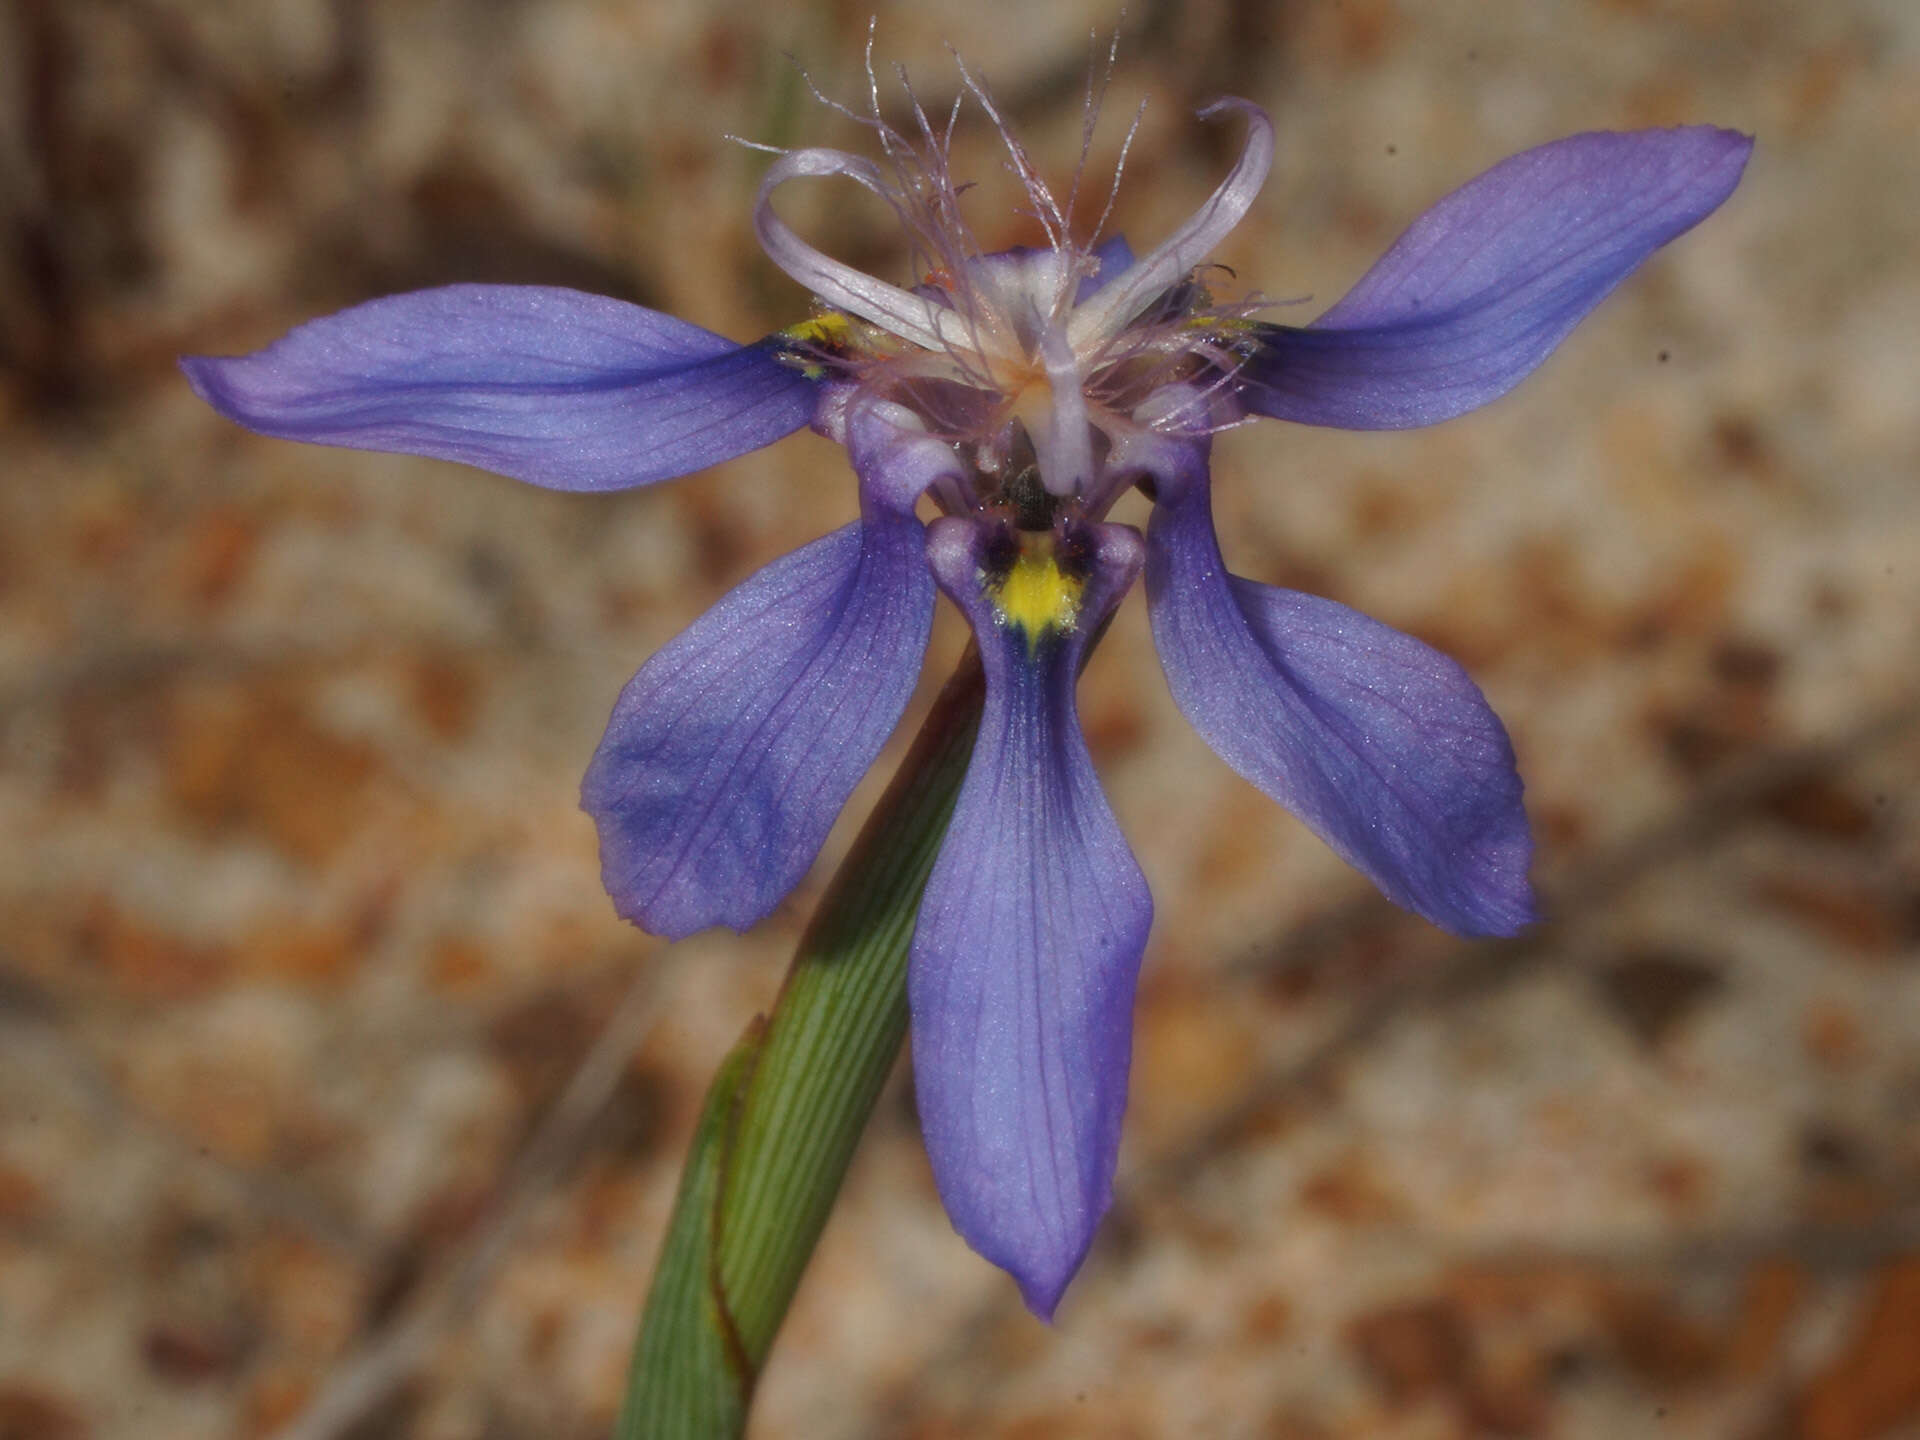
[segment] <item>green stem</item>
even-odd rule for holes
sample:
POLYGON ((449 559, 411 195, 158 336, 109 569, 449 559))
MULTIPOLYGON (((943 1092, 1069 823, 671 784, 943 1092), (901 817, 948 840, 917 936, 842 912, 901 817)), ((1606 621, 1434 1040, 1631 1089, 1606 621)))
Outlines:
POLYGON ((803 939, 769 1018, 755 1020, 720 1068, 704 1104, 636 1343, 617 1440, 710 1440, 742 1434, 753 1389, 907 1029, 906 964, 918 905, 965 773, 980 715, 983 680, 971 654, 941 695, 907 757, 832 883, 803 939))

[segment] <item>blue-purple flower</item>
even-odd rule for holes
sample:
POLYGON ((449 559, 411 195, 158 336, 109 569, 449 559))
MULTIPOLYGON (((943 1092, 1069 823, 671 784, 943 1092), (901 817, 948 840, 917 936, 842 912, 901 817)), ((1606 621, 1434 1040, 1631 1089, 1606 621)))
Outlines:
POLYGON ((565 491, 622 490, 710 467, 809 425, 844 445, 860 488, 861 519, 765 567, 646 663, 620 696, 582 794, 599 830, 605 884, 621 914, 660 936, 756 924, 802 879, 848 796, 899 721, 921 664, 938 589, 971 624, 986 675, 986 708, 970 767, 918 914, 909 974, 917 1098, 936 1181, 956 1228, 976 1250, 1013 1273, 1033 1310, 1050 1316, 1109 1202, 1127 1086, 1135 981, 1152 917, 1147 887, 1097 781, 1075 713, 1075 678, 1114 608, 1144 570, 1153 636, 1177 704, 1226 762, 1295 813, 1396 902, 1461 935, 1511 935, 1533 917, 1521 786, 1505 731, 1461 668, 1429 647, 1341 605, 1229 575, 1210 518, 1209 437, 1252 416, 1357 429, 1424 426, 1476 408, 1516 385, 1625 275, 1728 198, 1752 148, 1746 136, 1707 127, 1577 135, 1510 158, 1428 210, 1340 303, 1303 328, 1266 322, 1261 301, 1215 302, 1202 262, 1248 211, 1272 161, 1272 126, 1258 107, 1228 99, 1201 114, 1236 118, 1247 136, 1233 170, 1191 220, 1142 258, 1118 238, 1088 244, 1002 124, 998 127, 1048 243, 987 254, 962 216, 943 131, 921 116, 912 139, 870 117, 882 158, 803 148, 777 157, 761 186, 755 223, 768 255, 818 299, 813 318, 748 346, 613 299, 542 287, 455 286, 377 300, 303 326, 254 355, 183 361, 198 394, 247 428, 291 439, 448 458, 565 491), (897 212, 914 250, 914 284, 902 289, 819 253, 778 218, 773 192, 802 176, 851 179, 897 212), (1105 518, 1118 497, 1136 487, 1154 502, 1145 535, 1105 518))

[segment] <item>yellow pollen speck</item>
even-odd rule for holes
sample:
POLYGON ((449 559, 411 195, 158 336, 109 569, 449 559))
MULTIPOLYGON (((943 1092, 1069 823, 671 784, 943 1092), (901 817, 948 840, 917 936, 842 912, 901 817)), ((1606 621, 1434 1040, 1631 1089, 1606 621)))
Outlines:
POLYGON ((1052 552, 1051 537, 1042 537, 1038 545, 1023 544, 1021 552, 1005 575, 989 580, 988 593, 1001 624, 1023 632, 1031 649, 1049 634, 1071 630, 1075 625, 1085 580, 1065 573, 1052 552))

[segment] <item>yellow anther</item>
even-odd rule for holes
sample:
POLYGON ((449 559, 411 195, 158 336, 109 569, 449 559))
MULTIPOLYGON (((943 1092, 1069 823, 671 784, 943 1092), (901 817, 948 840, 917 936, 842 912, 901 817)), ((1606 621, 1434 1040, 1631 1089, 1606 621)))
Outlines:
POLYGON ((784 338, 796 344, 813 344, 828 347, 839 347, 848 343, 851 324, 849 317, 839 311, 826 311, 784 329, 781 333, 784 338))

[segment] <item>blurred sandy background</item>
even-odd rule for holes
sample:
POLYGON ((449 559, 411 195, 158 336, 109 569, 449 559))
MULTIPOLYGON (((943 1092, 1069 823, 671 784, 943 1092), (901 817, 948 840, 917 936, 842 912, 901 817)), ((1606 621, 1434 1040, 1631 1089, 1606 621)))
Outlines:
MULTIPOLYGON (((1118 1207, 1050 1331, 947 1228, 896 1080, 761 1389, 756 1433, 768 1437, 1707 1437, 1838 1440, 1920 1435, 1920 347, 1920 9, 1901 2, 1141 3, 1128 11, 1101 164, 1138 98, 1150 100, 1115 219, 1142 246, 1199 203, 1238 139, 1190 112, 1225 91, 1272 110, 1282 149, 1259 208, 1219 257, 1267 293, 1329 304, 1423 206, 1512 151, 1581 129, 1712 120, 1761 137, 1734 201, 1629 283, 1514 397, 1432 432, 1372 437, 1265 425, 1220 446, 1218 496, 1229 559, 1248 575, 1332 595, 1450 648, 1483 682, 1519 745, 1553 922, 1517 944, 1464 946, 1394 911, 1189 734, 1166 696, 1134 598, 1082 686, 1088 733, 1157 898, 1118 1207)), ((802 316, 806 298, 756 253, 747 216, 762 159, 721 138, 858 145, 855 129, 808 100, 787 51, 830 93, 857 100, 867 7, 596 0, 10 0, 0 25, 0 1437, 587 1437, 605 1434, 685 1139, 712 1065, 773 988, 821 876, 759 933, 663 946, 613 919, 575 787, 619 685, 645 656, 752 569, 852 514, 852 487, 832 446, 804 435, 710 475, 612 498, 554 496, 456 466, 258 441, 199 407, 172 357, 253 348, 299 320, 387 291, 458 280, 564 283, 643 301, 744 340, 802 316)), ((878 46, 938 102, 953 93, 948 40, 988 78, 1050 174, 1075 159, 1088 35, 1116 6, 883 6, 878 46)), ((830 249, 883 271, 904 263, 891 233, 843 192, 794 187, 787 213, 830 249)), ((961 165, 1002 195, 998 158, 976 129, 961 165)), ((959 650, 944 615, 933 668, 959 650)))

